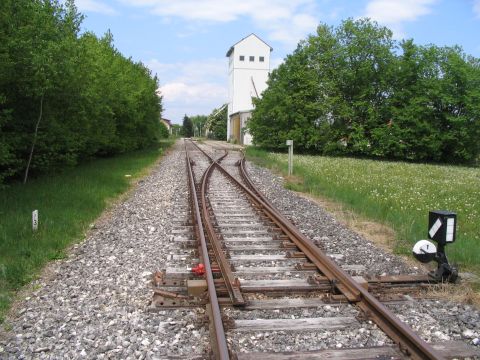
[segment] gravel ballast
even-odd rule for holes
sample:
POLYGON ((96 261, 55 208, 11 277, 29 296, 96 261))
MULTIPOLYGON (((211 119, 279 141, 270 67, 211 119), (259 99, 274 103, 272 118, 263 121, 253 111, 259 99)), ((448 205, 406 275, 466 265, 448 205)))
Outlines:
MULTIPOLYGON (((251 178, 255 184, 266 196, 273 205, 287 216, 300 230, 317 244, 320 248, 328 253, 342 254, 343 256, 334 259, 339 265, 350 264, 357 264, 365 266, 366 271, 359 275, 382 275, 413 274, 421 273, 419 268, 409 265, 401 258, 379 248, 359 234, 347 228, 316 203, 284 188, 284 179, 264 168, 248 163, 247 169, 251 178)), ((443 300, 408 301, 405 305, 390 305, 389 308, 402 320, 414 328, 423 339, 429 342, 441 342, 449 340, 461 340, 470 345, 480 349, 480 311, 473 306, 455 303, 443 300)))
POLYGON ((32 283, 33 292, 15 306, 17 310, 7 321, 12 330, 0 337, 0 358, 38 358, 42 359, 79 358, 120 358, 124 359, 157 358, 167 355, 185 356, 202 355, 208 345, 208 334, 200 320, 203 316, 203 309, 167 310, 153 313, 148 311, 148 304, 152 297, 150 284, 152 272, 166 267, 166 258, 178 245, 171 242, 172 221, 178 218, 176 209, 187 205, 187 194, 183 142, 177 142, 174 150, 167 154, 148 176, 139 182, 128 199, 118 204, 100 221, 95 224, 86 239, 80 244, 73 246, 68 258, 51 264, 40 279, 32 283))
MULTIPOLYGON (((189 217, 186 212, 188 197, 183 144, 180 140, 171 152, 166 155, 147 177, 138 183, 127 199, 116 205, 93 226, 86 239, 80 244, 73 246, 68 257, 49 265, 41 278, 33 283, 25 298, 19 300, 7 321, 10 330, 0 335, 0 359, 116 358, 129 359, 163 359, 167 357, 192 358, 206 358, 209 347, 208 328, 204 325, 205 311, 201 308, 150 311, 149 303, 152 298, 151 277, 153 272, 170 267, 190 265, 172 256, 184 252, 174 240, 174 229, 189 217)), ((283 179, 262 168, 249 164, 248 169, 253 180, 275 206, 282 211, 309 237, 328 253, 344 255, 335 259, 342 265, 362 264, 366 269, 363 274, 414 274, 420 271, 393 255, 380 249, 360 235, 348 229, 315 203, 283 188, 283 179)), ((472 346, 480 336, 480 312, 472 306, 455 304, 448 301, 417 301, 388 306, 428 341, 462 340, 472 346)), ((241 351, 272 351, 279 347, 286 351, 297 351, 327 348, 379 345, 390 342, 374 325, 352 329, 326 332, 323 336, 308 333, 292 335, 287 332, 258 332, 253 335, 229 332, 229 341, 234 349, 241 351)), ((330 305, 311 310, 291 309, 278 317, 283 318, 308 316, 312 313, 319 316, 333 316, 336 312, 355 317, 358 311, 348 306, 335 307, 330 305)), ((237 310, 227 309, 224 314, 246 319, 269 318, 273 312, 259 311, 242 314, 237 310)))

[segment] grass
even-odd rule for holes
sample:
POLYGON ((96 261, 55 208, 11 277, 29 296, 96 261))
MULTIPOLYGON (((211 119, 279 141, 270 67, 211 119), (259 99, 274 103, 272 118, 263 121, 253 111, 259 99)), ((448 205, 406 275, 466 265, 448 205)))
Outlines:
MULTIPOLYGON (((448 210, 456 212, 458 220, 456 242, 446 248, 450 261, 457 264, 461 271, 470 271, 480 275, 480 169, 456 166, 420 164, 334 157, 294 155, 294 181, 287 181, 286 186, 290 189, 324 197, 343 204, 360 215, 392 227, 395 232, 394 252, 402 254, 411 254, 412 245, 418 240, 427 238, 428 210, 448 210)), ((262 165, 286 174, 288 167, 286 154, 270 153, 250 146, 247 150, 248 158, 262 165)))
POLYGON ((94 160, 88 163, 51 175, 46 175, 30 181, 25 185, 15 184, 0 190, 0 323, 2 322, 17 291, 37 276, 40 270, 48 261, 63 258, 67 247, 83 238, 90 225, 115 198, 129 189, 132 180, 146 174, 147 170, 172 143, 171 141, 163 141, 158 148, 135 152, 111 158, 94 160), (37 208, 39 213, 38 231, 32 232, 32 212, 37 208))

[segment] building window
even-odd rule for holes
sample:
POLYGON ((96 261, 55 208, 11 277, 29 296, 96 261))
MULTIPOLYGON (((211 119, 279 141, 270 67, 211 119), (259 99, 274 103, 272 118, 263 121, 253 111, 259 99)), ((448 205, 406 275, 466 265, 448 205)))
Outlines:
POLYGON ((254 60, 254 56, 250 56, 249 59, 250 62, 253 62, 254 60))
POLYGON ((244 61, 245 60, 245 56, 241 55, 240 54, 239 59, 240 61, 244 61))
POLYGON ((260 62, 264 62, 264 57, 262 56, 260 56, 259 59, 260 62))

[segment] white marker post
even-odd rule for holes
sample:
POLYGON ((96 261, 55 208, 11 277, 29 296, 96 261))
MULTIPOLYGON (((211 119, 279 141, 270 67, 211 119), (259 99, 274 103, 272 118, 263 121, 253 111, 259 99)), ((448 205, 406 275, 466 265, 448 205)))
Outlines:
POLYGON ((288 140, 287 139, 286 144, 289 148, 288 151, 288 175, 291 176, 293 172, 293 140, 288 140))
POLYGON ((32 229, 33 231, 37 231, 38 229, 38 210, 34 210, 32 213, 32 229))

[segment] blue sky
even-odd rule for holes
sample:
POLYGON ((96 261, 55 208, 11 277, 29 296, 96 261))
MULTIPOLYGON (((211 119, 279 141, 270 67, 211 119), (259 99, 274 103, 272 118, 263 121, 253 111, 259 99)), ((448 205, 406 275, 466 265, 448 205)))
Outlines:
POLYGON ((227 101, 227 59, 225 55, 232 44, 254 32, 274 49, 271 55, 273 68, 281 63, 283 58, 294 50, 298 41, 313 33, 320 22, 335 26, 348 17, 356 18, 367 16, 392 29, 396 39, 413 38, 417 44, 461 45, 466 53, 480 58, 480 0, 163 0, 76 0, 77 7, 86 17, 83 23, 83 30, 92 31, 100 36, 110 29, 114 36, 115 46, 126 56, 142 62, 158 75, 164 108, 163 116, 180 124, 184 115, 207 114, 227 101))

